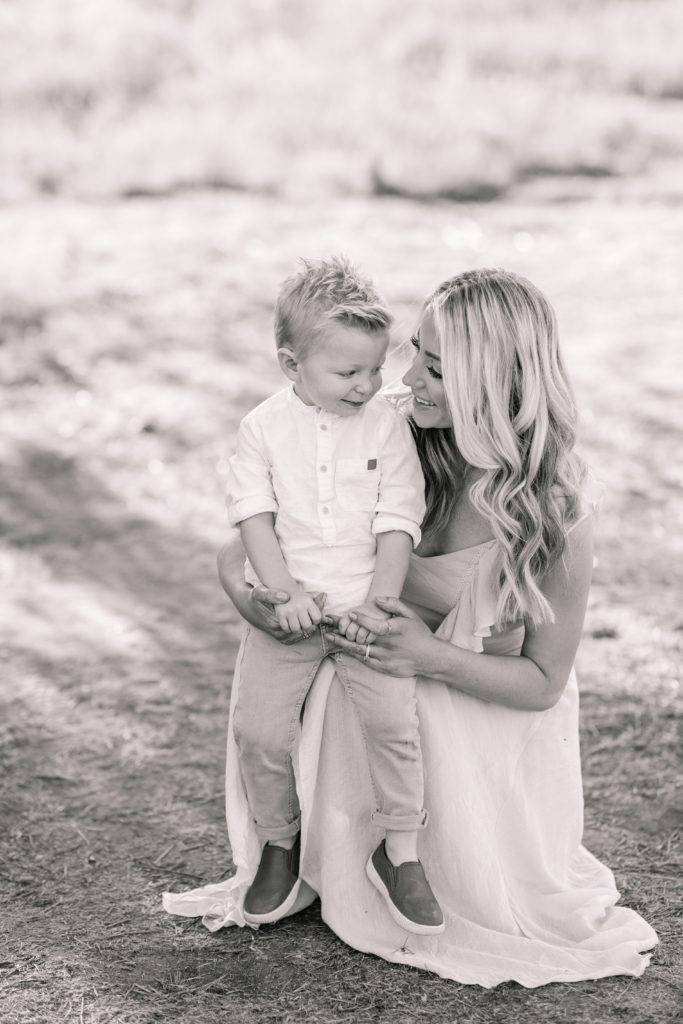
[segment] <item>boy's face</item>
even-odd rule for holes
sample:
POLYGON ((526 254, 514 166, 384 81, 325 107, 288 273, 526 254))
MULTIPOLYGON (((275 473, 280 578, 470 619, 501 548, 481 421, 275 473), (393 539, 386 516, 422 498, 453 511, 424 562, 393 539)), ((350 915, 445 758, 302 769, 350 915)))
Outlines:
POLYGON ((284 371, 294 382, 296 395, 306 404, 316 406, 327 412, 342 416, 353 416, 377 393, 382 383, 381 372, 389 342, 388 332, 370 332, 353 327, 333 323, 301 358, 283 358, 282 353, 292 354, 286 348, 279 351, 280 363, 284 371))

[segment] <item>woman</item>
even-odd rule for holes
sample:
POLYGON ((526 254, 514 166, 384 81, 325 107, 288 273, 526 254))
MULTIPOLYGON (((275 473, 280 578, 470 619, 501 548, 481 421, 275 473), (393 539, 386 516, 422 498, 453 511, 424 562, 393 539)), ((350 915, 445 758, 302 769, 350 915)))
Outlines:
MULTIPOLYGON (((559 351, 554 311, 528 281, 503 271, 481 269, 447 280, 428 298, 414 339, 415 360, 403 380, 409 390, 393 398, 410 413, 426 480, 427 515, 401 600, 377 601, 392 616, 386 623, 358 615, 356 636, 333 636, 343 650, 394 676, 419 674, 418 703, 425 773, 425 803, 431 815, 419 854, 447 919, 442 936, 409 936, 389 918, 382 900, 364 876, 365 851, 377 844, 369 822, 373 799, 358 726, 329 660, 323 663, 307 700, 297 766, 303 807, 301 876, 307 883, 295 912, 319 894, 323 919, 350 946, 460 981, 489 987, 511 979, 528 986, 622 974, 641 975, 649 959, 640 954, 657 943, 655 932, 635 912, 614 905, 618 897, 611 872, 581 846, 583 808, 578 739, 578 694, 572 666, 582 629, 592 569, 593 509, 574 447, 575 408, 559 351)), ((233 739, 228 740, 228 824, 237 874, 229 882, 165 900, 172 913, 204 914, 209 928, 241 922, 240 899, 258 864, 259 851, 237 771, 233 739)), ((287 596, 245 586, 240 552, 229 546, 218 556, 221 581, 244 619, 277 636, 272 606, 287 596)))

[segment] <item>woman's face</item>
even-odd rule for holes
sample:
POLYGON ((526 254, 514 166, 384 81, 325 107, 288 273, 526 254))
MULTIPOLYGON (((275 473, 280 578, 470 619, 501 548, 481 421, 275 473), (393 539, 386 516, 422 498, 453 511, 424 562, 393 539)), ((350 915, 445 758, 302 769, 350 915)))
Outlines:
POLYGON ((410 368, 403 378, 403 383, 410 387, 413 395, 413 417, 417 425, 422 428, 443 428, 452 426, 452 419, 447 403, 442 381, 440 351, 440 345, 431 311, 426 310, 411 342, 415 349, 415 358, 410 368))

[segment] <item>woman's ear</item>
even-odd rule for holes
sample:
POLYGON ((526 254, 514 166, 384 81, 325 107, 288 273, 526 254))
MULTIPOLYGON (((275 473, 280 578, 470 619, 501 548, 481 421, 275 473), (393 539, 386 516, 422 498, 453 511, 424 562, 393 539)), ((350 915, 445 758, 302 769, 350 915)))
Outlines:
POLYGON ((277 350, 277 356, 280 367, 285 375, 291 380, 297 381, 299 372, 299 362, 293 350, 289 348, 284 347, 277 350))

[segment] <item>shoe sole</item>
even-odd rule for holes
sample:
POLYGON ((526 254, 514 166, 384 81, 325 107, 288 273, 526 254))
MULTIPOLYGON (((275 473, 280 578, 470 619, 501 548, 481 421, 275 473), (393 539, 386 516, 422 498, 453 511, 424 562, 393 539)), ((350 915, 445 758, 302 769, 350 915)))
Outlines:
POLYGON ((421 925, 404 916, 393 903, 389 891, 374 865, 371 856, 366 865, 366 871, 367 877, 383 898, 391 916, 396 923, 405 930, 415 934, 428 935, 441 934, 445 929, 445 920, 438 925, 421 925))
POLYGON ((301 885, 301 879, 298 878, 285 901, 273 910, 263 914, 252 914, 243 909, 243 915, 246 922, 250 924, 263 924, 274 923, 287 915, 294 905, 297 899, 301 885))

